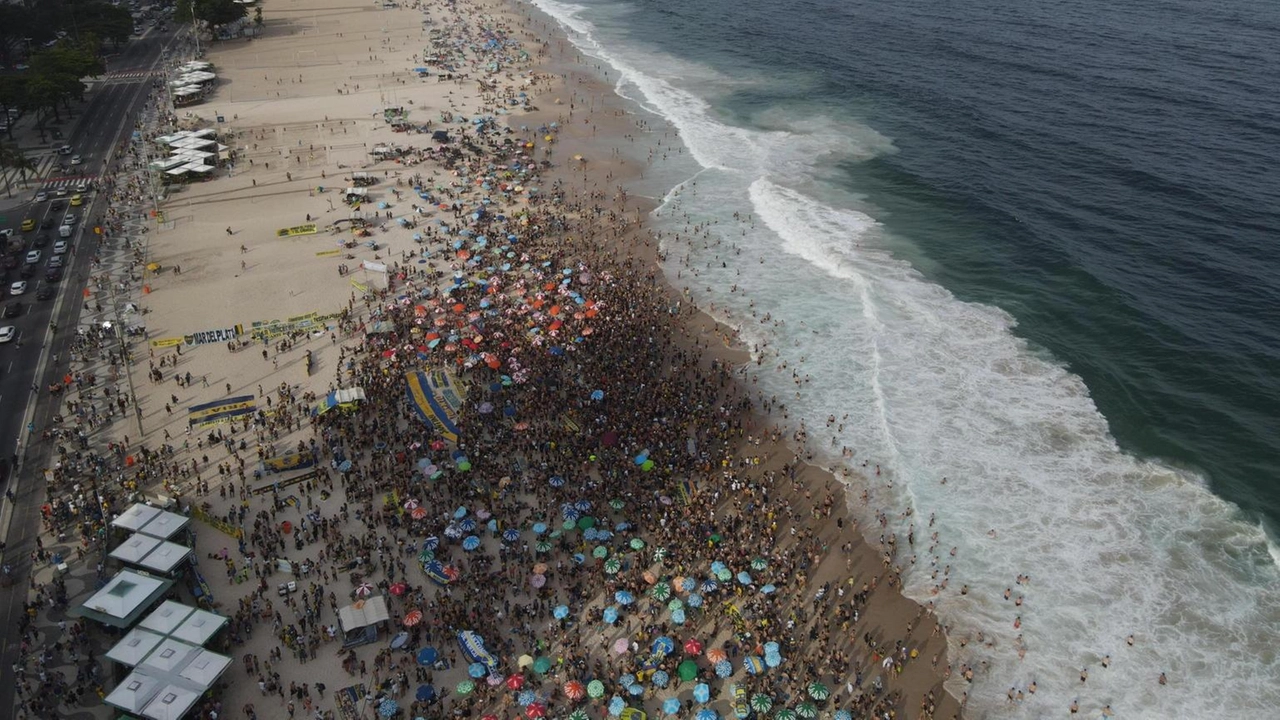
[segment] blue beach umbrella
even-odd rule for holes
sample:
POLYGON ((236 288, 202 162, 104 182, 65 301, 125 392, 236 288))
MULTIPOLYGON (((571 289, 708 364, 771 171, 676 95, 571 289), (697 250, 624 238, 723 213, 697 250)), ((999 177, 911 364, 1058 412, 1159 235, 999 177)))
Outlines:
POLYGON ((615 601, 620 604, 625 606, 634 602, 634 597, 631 592, 623 590, 615 592, 615 601))
POLYGON ((537 697, 535 692, 530 689, 519 691, 517 698, 517 703, 523 707, 526 707, 536 701, 537 697))
POLYGON ((695 685, 692 695, 695 701, 701 703, 705 703, 709 701, 710 697, 710 687, 705 683, 699 683, 695 685))
POLYGON ((592 503, 587 500, 578 500, 574 502, 574 506, 579 512, 586 513, 590 511, 592 507, 592 503))
POLYGON ((668 715, 677 715, 681 709, 681 704, 678 698, 672 697, 663 701, 662 708, 663 712, 668 715))
POLYGON ((566 618, 569 614, 569 609, 566 605, 561 605, 556 607, 553 611, 553 617, 558 620, 566 618))
POLYGON ((426 702, 435 697, 436 693, 434 687, 428 684, 423 684, 418 687, 415 694, 416 700, 420 702, 426 702))
POLYGON ((565 504, 561 509, 562 511, 562 517, 567 521, 575 521, 582 515, 574 506, 565 504))
POLYGON ((719 585, 715 580, 709 579, 703 581, 701 584, 701 589, 702 593, 707 594, 714 592, 718 589, 719 585))
POLYGON ((697 587, 697 582, 692 578, 685 577, 680 581, 680 592, 693 592, 697 587))
POLYGON ((653 641, 651 648, 651 652, 664 655, 669 654, 674 651, 675 643, 671 637, 667 636, 660 636, 653 641))
POLYGON ((776 654, 780 652, 780 646, 778 642, 774 641, 769 641, 764 644, 763 648, 766 653, 771 653, 776 654))
POLYGON ((750 585, 752 582, 752 577, 746 572, 745 571, 737 573, 737 580, 740 584, 745 585, 750 585))
POLYGON ((468 667, 468 674, 470 677, 478 679, 484 677, 487 673, 487 667, 482 663, 476 662, 470 664, 468 667))
POLYGON ((438 653, 436 649, 432 647, 425 647, 420 649, 417 655, 417 661, 419 665, 428 666, 434 663, 438 657, 438 653))
POLYGON ((683 625, 686 621, 686 611, 682 608, 677 608, 671 611, 671 618, 672 622, 678 625, 683 625))
POLYGON ((752 655, 743 659, 743 666, 746 671, 751 674, 758 674, 764 671, 765 665, 760 657, 752 655))
POLYGON ((719 720, 719 714, 714 709, 708 708, 703 708, 696 714, 696 720, 719 720))
POLYGON ((621 715, 626 706, 625 702, 620 696, 613 696, 608 705, 608 711, 610 715, 616 717, 621 715))
POLYGON ((459 506, 455 511, 453 515, 454 519, 461 519, 466 516, 468 511, 464 506, 459 506))
POLYGON ((841 709, 836 711, 833 715, 833 720, 852 720, 852 714, 847 710, 841 709))
POLYGON ((618 682, 619 685, 624 688, 628 688, 636 683, 636 675, 629 673, 624 673, 619 677, 618 682))
POLYGON ((763 594, 771 594, 776 591, 776 586, 772 584, 768 584, 760 588, 760 592, 763 594))
POLYGON ((433 551, 437 550, 439 546, 439 538, 435 536, 430 536, 423 541, 423 549, 433 551))
POLYGON ((611 625, 617 621, 618 617, 618 611, 616 607, 612 606, 608 606, 603 610, 602 615, 604 621, 611 625))
POLYGON ((718 678, 727 678, 734 673, 731 663, 727 660, 723 660, 715 663, 714 671, 718 678))
POLYGON ((553 475, 548 481, 551 487, 558 488, 564 486, 565 480, 562 476, 558 475, 553 475))
POLYGON ((532 530, 537 535, 542 535, 547 531, 548 527, 545 523, 539 522, 534 524, 532 530))
POLYGON ((513 528, 508 528, 502 533, 502 540, 508 543, 513 543, 519 540, 519 531, 513 528))
POLYGON ((687 597, 686 603, 689 607, 698 608, 702 607, 703 603, 703 599, 701 595, 696 593, 692 593, 687 597))
POLYGON ((468 517, 460 521, 458 525, 459 529, 464 532, 472 532, 477 526, 476 519, 468 517))
POLYGON ((632 696, 642 696, 644 693, 644 687, 639 684, 634 684, 628 687, 628 694, 632 696))
POLYGON ((782 663, 783 659, 781 655, 777 653, 766 653, 764 657, 764 661, 767 667, 772 668, 776 668, 782 663))
POLYGON ((481 544, 480 538, 474 535, 472 535, 465 538, 462 543, 463 549, 467 551, 473 551, 479 548, 481 544))
POLYGON ((670 678, 668 673, 663 670, 656 670, 651 677, 651 681, 656 687, 665 688, 669 683, 670 678))

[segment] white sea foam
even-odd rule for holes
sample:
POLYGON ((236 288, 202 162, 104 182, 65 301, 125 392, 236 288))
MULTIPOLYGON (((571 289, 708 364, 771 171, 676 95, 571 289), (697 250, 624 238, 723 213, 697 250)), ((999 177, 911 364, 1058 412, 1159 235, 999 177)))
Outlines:
MULTIPOLYGON (((534 0, 569 29, 573 41, 620 72, 619 88, 678 128, 689 153, 705 171, 667 196, 661 217, 716 221, 706 242, 666 242, 681 279, 699 300, 729 309, 747 342, 776 350, 758 374, 760 386, 787 404, 792 418, 808 418, 814 450, 839 463, 838 446, 848 446, 885 472, 872 489, 874 506, 913 516, 896 523, 902 564, 911 562, 904 531, 915 523, 917 563, 908 569, 908 592, 921 601, 933 600, 952 632, 953 662, 990 663, 971 689, 970 717, 1057 717, 1078 697, 1083 717, 1095 717, 1110 703, 1121 718, 1268 718, 1280 707, 1280 552, 1261 527, 1209 492, 1201 478, 1125 454, 1117 446, 1082 380, 1013 335, 1014 318, 999 309, 960 301, 885 249, 883 230, 867 212, 830 205, 808 171, 824 152, 864 158, 890 146, 873 133, 818 118, 767 133, 729 125, 713 117, 707 100, 649 70, 655 54, 601 41, 602 32, 583 19, 581 6, 534 0), (1011 685, 1023 688, 1034 678, 1040 690, 1019 706, 1006 706, 1004 694, 1011 685), (939 566, 952 566, 950 586, 935 597, 931 563, 935 555, 939 566), (833 449, 825 417, 849 415, 833 449), (929 517, 936 513, 940 545, 929 553, 929 517), (1001 598, 1007 586, 1026 599, 1021 608, 1001 598), (756 217, 754 227, 733 222, 734 212, 756 217), (796 384, 789 370, 798 367, 812 382, 796 384), (1014 643, 1021 632, 1027 651, 1020 661, 1014 643), (1091 668, 1087 686, 1078 681, 1081 667, 1091 668), (1014 584, 1019 573, 1032 575, 1028 586, 1014 584), (1171 677, 1168 687, 1155 683, 1162 670, 1171 677), (684 260, 702 272, 695 280, 684 267, 684 260), (751 312, 784 322, 760 323, 751 312), (1109 670, 1099 665, 1104 654, 1113 656, 1109 670), (785 359, 788 371, 769 369, 785 359), (994 647, 975 641, 979 631, 994 647)), ((967 689, 953 679, 953 693, 967 689)))

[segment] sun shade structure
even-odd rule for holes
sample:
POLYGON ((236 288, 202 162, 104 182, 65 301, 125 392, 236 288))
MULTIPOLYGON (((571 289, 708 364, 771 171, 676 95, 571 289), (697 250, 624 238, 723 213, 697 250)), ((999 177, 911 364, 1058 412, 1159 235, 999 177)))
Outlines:
POLYGON ((72 609, 72 616, 87 618, 117 628, 128 628, 173 585, 173 581, 160 578, 130 570, 122 570, 82 604, 72 609))
POLYGON ((163 635, 147 630, 139 628, 134 628, 106 653, 106 657, 120 664, 132 667, 137 665, 158 645, 166 639, 163 635))
POLYGON ((140 503, 133 505, 110 523, 114 527, 137 532, 144 525, 157 517, 162 511, 161 509, 140 503))
POLYGON ((171 539, 190 524, 190 518, 179 514, 167 511, 160 511, 160 514, 149 521, 138 530, 142 534, 166 540, 171 539))

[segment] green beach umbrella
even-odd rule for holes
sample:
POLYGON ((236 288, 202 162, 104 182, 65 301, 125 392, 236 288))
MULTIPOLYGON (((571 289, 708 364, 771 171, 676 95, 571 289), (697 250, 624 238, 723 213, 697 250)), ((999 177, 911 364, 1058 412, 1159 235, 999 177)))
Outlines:
POLYGON ((766 694, 758 693, 751 698, 750 705, 753 710, 759 713, 767 713, 772 707, 773 700, 766 694))
POLYGON ((774 720, 796 720, 798 714, 793 710, 785 707, 778 710, 774 713, 774 720))
POLYGON ((733 577, 732 572, 726 568, 721 568, 716 574, 717 578, 722 582, 726 582, 730 581, 733 577))
POLYGON ((830 690, 823 683, 814 681, 808 685, 808 693, 813 700, 821 701, 826 700, 830 695, 830 690))
POLYGON ((761 571, 767 568, 768 563, 764 558, 758 557, 752 560, 750 564, 751 569, 755 571, 761 571))
POLYGON ((609 552, 608 548, 602 545, 594 548, 592 552, 592 556, 596 558, 604 558, 608 556, 609 552))
POLYGON ((566 720, 589 720, 589 717, 585 710, 578 709, 571 713, 567 716, 566 720))
POLYGON ((565 520, 562 524, 562 529, 565 531, 571 531, 577 528, 577 522, 573 520, 565 520))
POLYGON ((576 524, 578 529, 582 530, 586 530, 595 526, 597 521, 593 516, 584 516, 579 518, 576 524))
POLYGON ((615 556, 605 561, 603 569, 608 574, 615 574, 621 570, 621 563, 615 556))
POLYGON ((549 671, 552 666, 552 662, 549 657, 541 656, 534 661, 533 669, 536 673, 543 674, 549 671))
POLYGON ((556 529, 548 534, 548 538, 554 539, 558 538, 562 535, 562 531, 560 529, 556 529))
POLYGON ((684 606, 684 602, 677 598, 670 601, 667 606, 668 610, 673 612, 682 609, 684 606))
POLYGON ((588 683, 587 690, 589 697, 594 698, 601 698, 605 692, 605 688, 602 682, 598 680, 592 680, 588 683))
POLYGON ((549 542, 544 540, 538 542, 535 546, 535 551, 541 553, 549 552, 552 548, 552 544, 549 542))
POLYGON ((668 553, 667 549, 663 546, 655 549, 653 555, 653 561, 656 563, 660 563, 664 561, 668 553))
POLYGON ((689 681, 695 678, 699 672, 696 664, 693 660, 687 659, 678 664, 677 673, 682 681, 689 681))
POLYGON ((625 505, 624 501, 618 498, 616 498, 609 501, 610 507, 614 510, 621 510, 625 505))
POLYGON ((796 711, 796 715, 801 718, 811 719, 816 717, 818 713, 816 705, 814 703, 806 701, 797 706, 796 711))
POLYGON ((423 549, 419 554, 418 558, 420 562, 429 562, 435 559, 435 552, 429 549, 423 549))
POLYGON ((475 690, 475 683, 470 680, 464 680, 456 685, 456 692, 460 695, 465 695, 469 694, 475 690))
POLYGON ((656 584, 651 588, 650 593, 652 597, 660 602, 664 602, 670 598, 671 594, 671 587, 667 582, 663 581, 656 584))
POLYGON ((634 550, 639 550, 644 548, 645 544, 643 540, 639 538, 633 538, 630 542, 630 547, 634 550))

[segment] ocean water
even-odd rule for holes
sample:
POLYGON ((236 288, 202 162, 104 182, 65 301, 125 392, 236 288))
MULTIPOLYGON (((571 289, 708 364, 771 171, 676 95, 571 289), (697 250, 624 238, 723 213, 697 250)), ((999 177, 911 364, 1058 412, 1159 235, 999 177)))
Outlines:
POLYGON ((1269 530, 1280 518, 1280 175, 1273 160, 1280 124, 1280 6, 1231 0, 1201 4, 1182 0, 926 3, 919 0, 808 0, 796 3, 653 0, 530 0, 564 27, 576 45, 602 67, 638 113, 678 129, 679 142, 665 138, 645 179, 662 201, 655 224, 667 234, 668 274, 706 307, 715 304, 759 351, 758 386, 808 423, 811 449, 829 462, 880 473, 867 508, 852 493, 851 512, 866 520, 883 508, 900 539, 916 526, 915 564, 907 570, 909 594, 936 607, 952 631, 953 663, 988 664, 971 687, 953 679, 952 692, 970 691, 969 717, 1059 717, 1078 698, 1082 717, 1098 717, 1105 704, 1125 718, 1271 718, 1280 706, 1280 553, 1269 530), (1004 693, 1034 680, 1039 692, 1012 706, 1004 693), (948 566, 949 587, 935 594, 934 569, 948 566), (1021 608, 1001 597, 1009 586, 1025 599, 1021 608))

